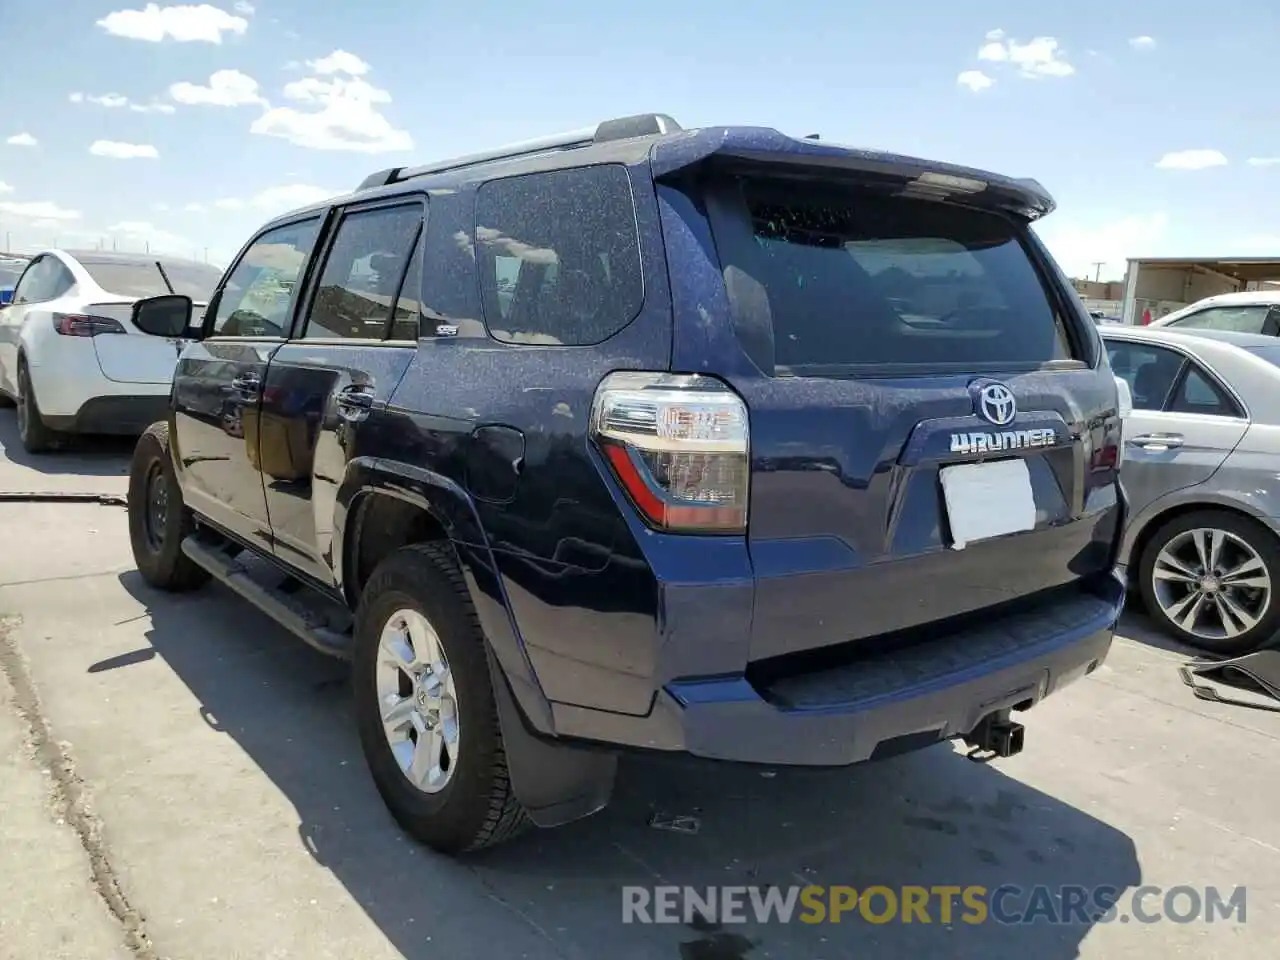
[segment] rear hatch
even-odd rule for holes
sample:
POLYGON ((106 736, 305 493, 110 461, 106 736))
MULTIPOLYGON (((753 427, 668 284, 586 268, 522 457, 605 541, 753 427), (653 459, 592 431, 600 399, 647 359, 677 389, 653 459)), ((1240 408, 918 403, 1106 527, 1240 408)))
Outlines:
MULTIPOLYGON (((100 333, 94 336, 93 341, 99 367, 106 378, 115 382, 146 384, 170 384, 177 357, 187 342, 179 338, 159 337, 142 333, 129 321, 134 301, 122 301, 91 303, 86 310, 88 315, 115 320, 123 331, 110 335, 100 333)), ((196 304, 196 316, 205 304, 196 304)))
POLYGON ((678 189, 707 211, 724 279, 732 331, 723 342, 707 332, 705 303, 692 312, 677 307, 675 369, 714 370, 732 385, 748 405, 751 455, 748 543, 757 583, 750 658, 759 661, 840 645, 846 650, 930 636, 1072 591, 1110 571, 1119 515, 1117 393, 1091 323, 1028 228, 1028 204, 1019 208, 1015 190, 996 196, 955 179, 956 189, 921 189, 917 178, 885 176, 882 164, 874 183, 845 171, 761 162, 759 157, 729 166, 705 164, 678 189))
POLYGON ((139 299, 174 293, 190 296, 195 304, 195 317, 200 315, 220 274, 217 269, 199 264, 169 264, 167 268, 157 261, 142 259, 104 258, 81 257, 81 264, 94 280, 109 296, 87 307, 88 314, 115 319, 123 333, 94 335, 93 342, 99 366, 105 378, 117 382, 148 384, 169 384, 171 380, 177 357, 185 344, 181 339, 156 337, 139 332, 130 321, 132 305, 139 299))

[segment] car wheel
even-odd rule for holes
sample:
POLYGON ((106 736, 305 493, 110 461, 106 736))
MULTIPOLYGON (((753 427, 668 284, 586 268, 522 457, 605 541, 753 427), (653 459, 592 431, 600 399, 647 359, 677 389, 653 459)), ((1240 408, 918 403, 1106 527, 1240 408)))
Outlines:
POLYGON ((429 542, 401 548, 381 563, 365 586, 356 614, 352 675, 357 723, 364 754, 376 786, 393 816, 410 835, 440 852, 454 854, 494 845, 520 834, 529 822, 511 789, 484 638, 450 548, 429 542))
POLYGON ((29 453, 41 453, 53 450, 61 446, 65 439, 63 434, 48 427, 44 422, 30 377, 25 358, 20 358, 17 371, 18 393, 16 400, 18 434, 24 449, 29 453))
POLYGON ((1280 571, 1280 539, 1255 521, 1227 511, 1205 510, 1179 516, 1160 527, 1152 536, 1143 554, 1140 570, 1140 587, 1148 612, 1164 631, 1190 645, 1214 653, 1231 656, 1251 652, 1270 640, 1280 628, 1280 597, 1276 593, 1280 571))
POLYGON ((210 575, 183 552, 181 542, 195 530, 194 518, 184 504, 171 459, 167 423, 156 423, 144 431, 137 442, 132 460, 128 492, 128 516, 131 545, 137 569, 147 583, 163 590, 177 592, 195 589, 208 581, 210 575))

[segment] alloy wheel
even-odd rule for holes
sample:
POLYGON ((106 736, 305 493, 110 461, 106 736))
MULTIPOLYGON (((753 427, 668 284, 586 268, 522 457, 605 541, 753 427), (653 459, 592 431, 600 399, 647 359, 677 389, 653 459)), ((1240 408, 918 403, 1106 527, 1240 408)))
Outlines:
POLYGON ((424 793, 433 794, 443 790, 450 781, 456 768, 460 738, 460 723, 456 687, 438 633, 422 613, 406 607, 392 614, 381 631, 375 672, 378 702, 384 734, 398 766, 413 786, 424 793))
POLYGON ((1258 552, 1242 538, 1226 530, 1211 528, 1195 528, 1175 535, 1158 551, 1152 571, 1152 590, 1163 613, 1190 636, 1209 641, 1232 640, 1253 629, 1268 612, 1272 598, 1272 582, 1269 570, 1258 552))

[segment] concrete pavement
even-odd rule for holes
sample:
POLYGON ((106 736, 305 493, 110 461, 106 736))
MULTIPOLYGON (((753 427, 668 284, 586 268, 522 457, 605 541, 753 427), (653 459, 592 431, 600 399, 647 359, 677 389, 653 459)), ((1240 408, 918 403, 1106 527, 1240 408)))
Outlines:
MULTIPOLYGON (((1273 814, 1280 716, 1196 702, 1173 671, 1182 658, 1132 622, 1101 670, 1027 715, 1027 751, 982 767, 943 747, 850 770, 785 773, 628 757, 611 807, 591 819, 456 863, 406 841, 386 814, 367 775, 352 727, 344 668, 314 653, 217 585, 180 599, 150 591, 132 570, 123 508, 80 504, 0 503, 0 613, 10 615, 0 682, 0 958, 335 958, 618 958, 834 960, 851 957, 1110 957, 1126 951, 1142 956, 1271 957, 1280 931, 1280 826, 1273 814), (1070 923, 1054 925, 872 924, 852 917, 837 925, 622 925, 621 886, 631 884, 1047 885, 1249 887, 1247 922, 1070 923), (647 824, 654 810, 700 817, 696 835, 657 831, 647 824), (67 786, 80 797, 82 816, 65 815, 67 786), (63 756, 60 776, 41 772, 63 756)), ((0 411, 0 489, 123 492, 128 443, 31 459, 15 451, 11 411, 0 411)))

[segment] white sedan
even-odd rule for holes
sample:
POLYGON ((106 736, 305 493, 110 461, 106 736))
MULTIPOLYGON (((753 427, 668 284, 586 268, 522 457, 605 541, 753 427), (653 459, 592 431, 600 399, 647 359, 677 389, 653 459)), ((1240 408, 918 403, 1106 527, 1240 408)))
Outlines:
POLYGON ((221 276, 219 268, 195 261, 148 255, 85 251, 48 250, 32 257, 14 291, 11 304, 0 308, 0 405, 17 404, 19 438, 29 453, 57 449, 68 434, 80 433, 135 435, 166 415, 172 375, 181 341, 144 335, 129 322, 135 301, 176 292, 194 300, 199 317, 221 276))

